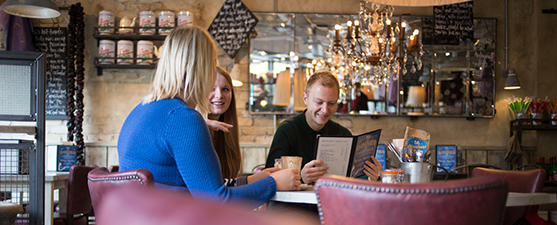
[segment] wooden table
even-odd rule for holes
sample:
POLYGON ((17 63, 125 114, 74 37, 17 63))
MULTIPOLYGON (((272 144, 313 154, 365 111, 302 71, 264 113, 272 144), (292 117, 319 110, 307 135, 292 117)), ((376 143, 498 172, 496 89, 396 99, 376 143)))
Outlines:
MULTIPOLYGON (((54 199, 54 190, 59 190, 59 200, 60 212, 66 212, 67 187, 69 176, 69 172, 45 172, 45 212, 44 225, 53 225, 54 199)), ((0 191, 7 192, 12 192, 12 202, 19 204, 21 204, 23 200, 22 196, 25 191, 28 195, 29 189, 29 175, 13 175, 5 174, 0 176, 0 191)))
MULTIPOLYGON (((507 198, 506 205, 507 207, 514 206, 539 205, 546 204, 557 203, 557 193, 523 193, 509 192, 507 198)), ((276 195, 270 200, 273 201, 289 203, 298 203, 313 204, 317 204, 317 200, 316 195, 312 188, 304 191, 277 191, 276 195)))

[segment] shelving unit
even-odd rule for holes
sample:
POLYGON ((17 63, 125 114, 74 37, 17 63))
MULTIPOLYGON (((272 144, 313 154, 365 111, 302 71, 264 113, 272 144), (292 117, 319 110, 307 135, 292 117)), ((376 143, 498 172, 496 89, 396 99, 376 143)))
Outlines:
POLYGON ((145 35, 139 34, 140 27, 120 27, 125 28, 133 29, 133 33, 118 34, 118 27, 114 28, 115 33, 111 34, 100 34, 98 31, 98 27, 95 27, 95 32, 94 37, 97 41, 104 40, 115 40, 115 57, 103 58, 95 57, 95 65, 97 69, 97 75, 103 75, 103 69, 155 69, 157 64, 158 58, 137 58, 137 42, 141 40, 146 40, 153 41, 154 46, 159 47, 165 39, 166 35, 158 34, 158 26, 149 29, 155 29, 155 34, 151 35, 145 35), (118 46, 117 42, 120 40, 131 40, 134 44, 133 58, 125 58, 133 60, 134 64, 117 64, 117 54, 118 46), (136 59, 149 60, 153 60, 153 64, 136 64, 136 59), (99 63, 99 59, 110 59, 114 60, 115 64, 107 64, 99 63))
POLYGON ((518 120, 514 120, 510 121, 510 136, 512 136, 516 131, 519 139, 519 142, 522 143, 522 131, 527 130, 536 130, 545 131, 556 130, 557 132, 557 126, 553 125, 551 125, 551 121, 549 120, 543 120, 541 125, 532 125, 532 120, 530 119, 516 119, 518 120))

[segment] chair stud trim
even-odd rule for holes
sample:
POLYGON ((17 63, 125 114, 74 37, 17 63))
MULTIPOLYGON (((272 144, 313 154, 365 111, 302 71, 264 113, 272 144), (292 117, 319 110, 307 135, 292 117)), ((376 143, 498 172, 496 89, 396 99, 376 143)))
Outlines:
POLYGON ((135 175, 129 175, 127 176, 107 177, 103 177, 99 178, 88 177, 88 180, 95 182, 98 181, 113 181, 130 180, 136 180, 141 184, 143 184, 143 182, 141 178, 139 176, 135 175))
POLYGON ((333 181, 324 181, 318 183, 315 187, 316 196, 318 207, 318 212, 320 219, 321 224, 324 224, 324 221, 319 192, 318 190, 323 186, 346 189, 353 189, 370 192, 389 193, 398 193, 421 194, 451 194, 467 192, 484 190, 504 186, 504 183, 479 185, 462 187, 450 188, 437 188, 415 189, 403 189, 394 187, 390 188, 382 187, 378 187, 354 184, 344 183, 340 183, 333 181))

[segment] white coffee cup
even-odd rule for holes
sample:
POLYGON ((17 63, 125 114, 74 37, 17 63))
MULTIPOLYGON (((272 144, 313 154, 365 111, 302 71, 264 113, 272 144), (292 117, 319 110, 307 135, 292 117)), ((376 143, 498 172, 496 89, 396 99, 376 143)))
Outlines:
POLYGON ((117 43, 118 47, 117 58, 117 63, 120 64, 133 64, 133 53, 134 49, 133 42, 129 40, 119 40, 117 43))
POLYGON ((178 14, 178 26, 187 25, 193 25, 193 14, 189 11, 180 11, 178 14))
POLYGON ((99 34, 104 34, 104 35, 108 34, 112 34, 114 31, 115 22, 114 21, 114 15, 113 13, 109 11, 104 10, 99 12, 98 25, 98 30, 99 34))
POLYGON ((156 33, 156 28, 155 30, 156 24, 155 25, 156 18, 154 12, 150 11, 141 11, 139 14, 139 20, 140 18, 139 25, 139 34, 144 35, 152 35, 156 33))
POLYGON ((112 40, 100 40, 99 43, 98 55, 100 64, 114 64, 115 48, 115 42, 112 40))
POLYGON ((137 50, 136 63, 142 65, 148 65, 153 63, 153 50, 154 46, 152 41, 145 40, 141 40, 137 42, 137 50))
POLYGON ((175 26, 175 16, 174 12, 168 11, 163 11, 159 12, 158 24, 159 28, 159 34, 164 35, 166 35, 170 33, 175 26))

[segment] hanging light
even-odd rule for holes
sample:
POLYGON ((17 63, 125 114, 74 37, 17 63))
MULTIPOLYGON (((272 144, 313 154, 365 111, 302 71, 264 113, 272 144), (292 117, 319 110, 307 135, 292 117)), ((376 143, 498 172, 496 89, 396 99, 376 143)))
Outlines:
POLYGON ((520 85, 519 81, 514 69, 509 69, 507 73, 507 77, 505 82, 505 86, 504 89, 507 90, 513 90, 522 88, 520 86, 520 85))
POLYGON ((344 28, 337 24, 334 31, 334 40, 330 41, 329 52, 334 60, 330 67, 346 69, 345 76, 348 83, 365 79, 375 84, 380 84, 398 79, 399 74, 403 75, 407 74, 406 63, 409 56, 413 58, 411 72, 422 69, 421 57, 423 54, 423 48, 420 37, 420 32, 418 29, 412 30, 409 24, 403 21, 398 22, 392 18, 394 9, 391 5, 382 5, 373 3, 369 3, 364 0, 360 0, 360 11, 357 19, 346 22, 346 37, 341 39, 340 31, 344 28))
POLYGON ((52 1, 48 0, 7 0, 1 7, 4 12, 13 15, 23 17, 41 19, 55 18, 61 15, 56 5, 52 1))
POLYGON ((396 6, 418 7, 433 6, 446 5, 470 1, 472 0, 368 0, 366 1, 371 2, 379 4, 384 4, 396 6))

